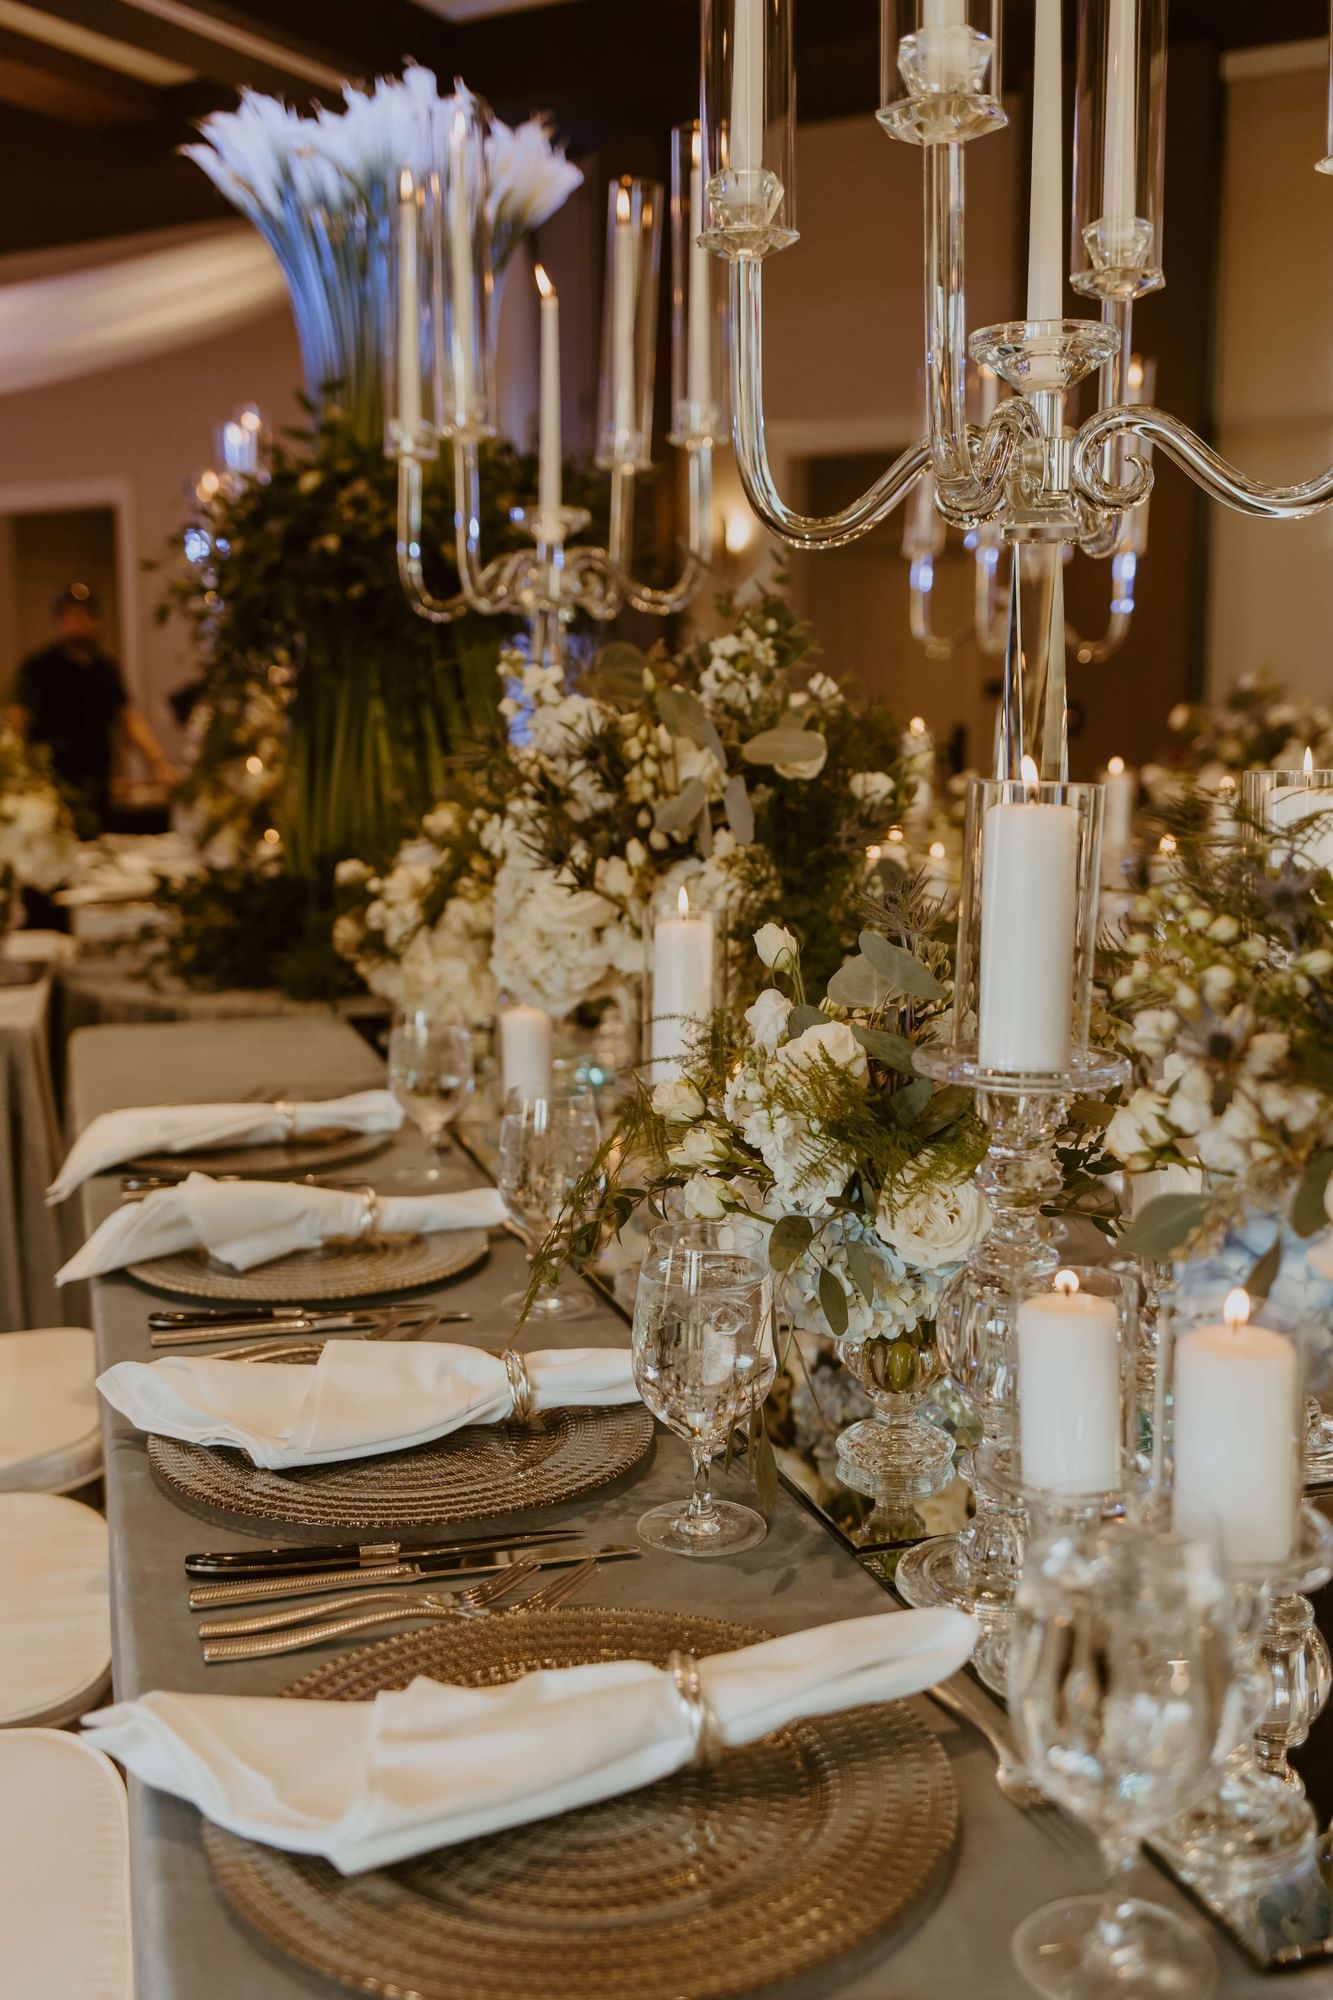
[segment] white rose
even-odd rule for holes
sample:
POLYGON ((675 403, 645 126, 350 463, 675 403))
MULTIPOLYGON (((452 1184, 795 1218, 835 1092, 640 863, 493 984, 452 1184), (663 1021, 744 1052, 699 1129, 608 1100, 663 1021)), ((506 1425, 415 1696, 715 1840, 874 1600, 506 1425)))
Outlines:
POLYGON ((1105 1137, 1107 1149, 1118 1158, 1129 1163, 1152 1159, 1158 1149, 1170 1142, 1172 1135, 1168 1107, 1156 1091, 1140 1087, 1134 1091, 1127 1103, 1117 1109, 1107 1128, 1105 1137))
POLYGON ((370 880, 372 872, 365 862, 356 857, 347 857, 337 863, 335 870, 335 882, 339 887, 359 886, 370 880))
POLYGON ((726 1181, 700 1172, 685 1183, 681 1191, 683 1204, 686 1214, 704 1220, 717 1220, 726 1213, 726 1196, 729 1191, 726 1181))
POLYGON ((970 1180, 949 1186, 924 1188, 894 1208, 886 1195, 882 1197, 876 1221, 878 1234, 910 1264, 927 1271, 962 1262, 986 1234, 990 1226, 990 1210, 980 1189, 970 1180))
POLYGON ((866 1053, 846 1023, 830 1021, 807 1029, 781 1050, 779 1060, 793 1068, 809 1068, 821 1055, 846 1068, 855 1076, 863 1080, 869 1074, 866 1053))
POLYGON ((818 750, 809 758, 799 763, 788 764, 778 763, 773 766, 778 776, 786 779, 809 781, 818 776, 822 771, 827 761, 828 751, 827 740, 820 734, 818 750))
POLYGON ((655 1113, 672 1123, 686 1123, 702 1117, 706 1106, 702 1095, 693 1084, 684 1079, 661 1080, 654 1088, 652 1095, 652 1107, 655 1113))
POLYGON ((848 787, 853 797, 868 807, 877 807, 887 802, 894 792, 893 781, 885 772, 853 772, 848 781, 848 787))
POLYGON ((792 1004, 777 988, 767 988, 745 1012, 745 1018, 755 1042, 764 1048, 775 1048, 785 1034, 792 1004))
POLYGON ((1173 1009, 1166 1007, 1146 1009, 1134 1018, 1131 1034, 1132 1045, 1139 1052, 1151 1058, 1164 1056, 1171 1045, 1179 1025, 1179 1017, 1173 1009))
POLYGON ((668 1148, 668 1158, 674 1166, 705 1168, 721 1164, 726 1159, 729 1148, 726 1135, 715 1127, 704 1124, 697 1124, 688 1128, 679 1140, 668 1148))
POLYGON ((1209 1074, 1202 1064, 1190 1061, 1176 1052, 1165 1057, 1163 1072, 1166 1083, 1173 1085, 1164 1114, 1177 1131, 1190 1135, 1197 1135, 1213 1120, 1213 1083, 1209 1074))
POLYGON ((1203 971, 1200 984, 1205 1003, 1217 1013, 1228 1005, 1231 993, 1236 981, 1236 974, 1233 968, 1221 964, 1210 966, 1203 971))
POLYGON ((762 963, 769 968, 788 969, 800 955, 797 941, 791 932, 772 921, 763 925, 754 935, 754 945, 762 963))

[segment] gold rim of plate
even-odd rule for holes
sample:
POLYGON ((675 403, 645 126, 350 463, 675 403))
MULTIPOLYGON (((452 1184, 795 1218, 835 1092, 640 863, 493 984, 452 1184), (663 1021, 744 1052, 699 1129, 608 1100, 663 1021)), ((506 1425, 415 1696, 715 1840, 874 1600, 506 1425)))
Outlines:
MULTIPOLYGON (((346 1879, 326 1862, 262 1846, 205 1823, 204 1847, 226 1899, 265 1941, 308 1969, 356 1992, 400 2000, 726 2000, 804 1973, 921 1918, 932 1902, 957 1838, 958 1798, 942 1746, 901 1703, 890 1703, 790 1725, 700 1771, 688 1771, 619 1798, 346 1879)), ((285 1690, 293 1698, 363 1700, 422 1675, 467 1686, 498 1686, 530 1671, 629 1657, 664 1664, 673 1647, 704 1655, 756 1643, 770 1633, 686 1614, 579 1607, 525 1615, 521 1609, 448 1628, 430 1628, 344 1654, 285 1690)))
POLYGON ((528 1428, 511 1423, 468 1427, 408 1450, 282 1471, 259 1469, 241 1451, 150 1436, 147 1451, 153 1472, 180 1504, 209 1518, 223 1517, 242 1532, 268 1533, 273 1527, 371 1529, 411 1526, 432 1527, 551 1506, 613 1482, 645 1458, 653 1438, 653 1418, 642 1404, 587 1409, 559 1409, 542 1414, 528 1428))
POLYGON ((489 1255, 489 1239, 485 1230, 436 1231, 405 1242, 363 1243, 298 1251, 242 1272, 225 1266, 198 1249, 127 1265, 128 1275, 151 1287, 179 1295, 253 1303, 303 1303, 360 1299, 445 1281, 477 1266, 489 1255))

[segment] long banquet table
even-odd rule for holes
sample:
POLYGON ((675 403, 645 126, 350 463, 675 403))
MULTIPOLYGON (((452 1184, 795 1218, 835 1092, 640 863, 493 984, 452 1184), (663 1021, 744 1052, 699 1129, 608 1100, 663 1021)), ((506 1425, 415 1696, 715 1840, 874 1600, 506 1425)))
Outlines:
MULTIPOLYGON (((1010 1963, 1009 1937, 1018 1919, 1040 1901, 1097 1887, 1101 1873, 1093 1844, 1054 1812, 1022 1813, 998 1793, 992 1755, 977 1733, 923 1698, 915 1706, 946 1747, 959 1794, 961 1836, 951 1870, 919 1921, 780 1989, 785 2000, 1018 2000, 1030 1991, 1010 1963)), ((135 1104, 241 1096, 258 1088, 314 1098, 381 1083, 382 1067, 354 1029, 331 1018, 115 1026, 84 1029, 72 1041, 69 1081, 70 1136, 99 1113, 135 1104)), ((192 1631, 182 1561, 187 1550, 254 1544, 185 1512, 154 1483, 141 1438, 104 1407, 112 1577, 115 1690, 123 1698, 155 1688, 273 1694, 331 1652, 205 1669, 192 1631)), ((193 1808, 135 1783, 131 1787, 132 1873, 138 2000, 304 2000, 343 1991, 274 1957, 232 1917, 211 1877, 193 1808)), ((884 1611, 896 1600, 792 1494, 782 1492, 764 1545, 731 1561, 690 1562, 657 1553, 602 1571, 579 1601, 686 1609, 782 1631, 884 1611)), ((634 1540, 634 1523, 645 1507, 688 1491, 689 1457, 678 1441, 660 1432, 653 1453, 629 1478, 584 1499, 522 1517, 522 1526, 567 1519, 585 1529, 589 1544, 634 1540)), ((474 1312, 473 1324, 441 1335, 491 1345, 508 1332, 497 1302, 521 1277, 522 1249, 508 1236, 495 1235, 487 1264, 447 1287, 448 1304, 474 1312)), ((119 1274, 93 1284, 99 1363, 150 1356, 145 1321, 152 1297, 119 1274)), ((1270 1984, 1226 1938, 1196 1913, 1214 1939, 1224 1994, 1258 1996, 1270 1984)), ((599 1301, 594 1316, 541 1343, 625 1341, 625 1325, 599 1301)), ((79 1191, 80 1223, 90 1230, 118 1201, 118 1179, 110 1174, 79 1191)), ((414 1134, 367 1164, 367 1177, 380 1178, 421 1157, 414 1134)), ((1142 1890, 1173 1908, 1188 1907, 1175 1884, 1144 1863, 1142 1890)), ((1333 1992, 1333 1970, 1297 1974, 1299 1991, 1333 1992)))

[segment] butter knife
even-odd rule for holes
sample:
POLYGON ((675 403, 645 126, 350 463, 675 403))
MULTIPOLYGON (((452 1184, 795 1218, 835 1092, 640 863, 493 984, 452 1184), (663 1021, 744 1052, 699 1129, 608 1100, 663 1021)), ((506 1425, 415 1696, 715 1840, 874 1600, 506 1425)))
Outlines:
POLYGON ((511 1549, 574 1540, 579 1531, 571 1527, 547 1527, 510 1535, 473 1536, 450 1541, 407 1543, 389 1540, 363 1544, 302 1544, 243 1550, 190 1553, 184 1559, 185 1570, 191 1577, 214 1577, 223 1580, 249 1576, 276 1576, 298 1574, 313 1568, 321 1570, 381 1566, 402 1561, 487 1554, 500 1548, 511 1549))
MULTIPOLYGON (((410 1583, 439 1576, 482 1576, 500 1571, 522 1562, 533 1562, 538 1567, 565 1567, 585 1561, 590 1551, 582 1550, 513 1548, 497 1550, 487 1557, 415 1560, 361 1568, 317 1572, 265 1581, 253 1578, 198 1586, 189 1591, 189 1608, 193 1611, 323 1592, 382 1588, 385 1584, 410 1583)), ((599 1561, 611 1562, 639 1558, 643 1552, 639 1547, 613 1546, 593 1552, 599 1561)))

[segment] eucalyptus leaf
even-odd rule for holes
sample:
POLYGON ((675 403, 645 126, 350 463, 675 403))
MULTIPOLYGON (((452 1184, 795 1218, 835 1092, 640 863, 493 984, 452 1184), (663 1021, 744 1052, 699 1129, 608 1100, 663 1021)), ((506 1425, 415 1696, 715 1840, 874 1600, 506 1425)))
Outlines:
POLYGON ((614 706, 632 707, 641 702, 644 694, 645 674, 651 672, 651 663, 639 648, 625 642, 612 642, 600 650, 587 675, 587 691, 600 700, 614 706))
POLYGON ((895 1093, 890 1100, 890 1111, 895 1122, 902 1128, 914 1123, 932 1098, 935 1087, 930 1078, 916 1077, 904 1087, 895 1093))
POLYGON ((849 1273, 867 1306, 873 1307, 876 1293, 874 1262, 861 1239, 849 1237, 846 1242, 845 1251, 849 1273))
POLYGON ((713 850, 713 833, 711 811, 706 798, 699 813, 696 834, 700 855, 705 862, 712 858, 713 850))
POLYGON ((876 971, 888 980, 893 990, 914 998, 933 1000, 942 996, 945 989, 913 953, 891 942, 876 931, 864 930, 859 937, 860 950, 876 971))
POLYGON ((671 735, 685 738, 709 750, 724 771, 727 763, 725 751, 717 731, 697 697, 685 689, 663 686, 656 691, 656 704, 660 719, 671 735))
POLYGON ((1333 1149, 1323 1148, 1312 1156, 1298 1185, 1292 1202, 1290 1217, 1292 1226, 1299 1236, 1307 1238, 1319 1232, 1329 1220, 1325 1205, 1326 1190, 1333 1171, 1333 1149))
POLYGON ((822 1009, 805 1004, 792 1007, 788 1017, 787 1030, 789 1039, 797 1036, 809 1029, 828 1025, 829 1017, 822 1009))
POLYGON ((819 764, 827 753, 827 742, 821 734, 790 727, 780 727, 761 732, 741 746, 741 754, 745 761, 757 765, 789 765, 819 764))
POLYGON ((1267 1299, 1279 1272, 1282 1256, 1282 1241, 1280 1231, 1272 1246, 1256 1260, 1246 1280, 1246 1289, 1253 1298, 1267 1299))
POLYGON ((1117 1107, 1102 1099, 1080 1098, 1073 1101, 1069 1108, 1070 1123, 1080 1127, 1092 1129, 1106 1129, 1115 1117, 1117 1107))
POLYGON ((682 834, 687 832, 707 805, 707 790, 699 779, 691 779, 672 797, 659 800, 654 809, 654 821, 658 831, 682 834))
POLYGON ((938 1133, 965 1113, 971 1103, 971 1093, 963 1086, 951 1085, 935 1093, 919 1120, 919 1129, 928 1136, 938 1133))
POLYGON ((876 1010, 890 997, 892 988, 864 955, 849 959, 830 979, 827 990, 827 998, 838 1006, 850 1009, 876 1010))
POLYGON ((915 1071, 913 1046, 906 1038, 885 1030, 867 1028, 853 1023, 850 1031, 866 1052, 890 1068, 909 1074, 915 1071))
POLYGON ((1120 1241, 1120 1247, 1124 1252, 1153 1261, 1166 1261, 1203 1223, 1210 1209, 1207 1196, 1182 1194, 1166 1194, 1155 1198, 1147 1204, 1120 1241))
POLYGON ((839 1338, 846 1333, 849 1319, 846 1294, 842 1283, 828 1267, 824 1265, 820 1271, 818 1291, 821 1309, 832 1334, 839 1338))
POLYGON ((723 792, 723 801, 729 827, 738 845, 745 846, 753 843, 755 835, 755 825, 754 814, 743 774, 736 772, 728 781, 723 792))
POLYGON ((777 1221, 770 1232, 769 1247, 769 1261, 773 1270, 786 1271, 809 1249, 814 1233, 813 1225, 809 1218, 801 1215, 787 1215, 777 1221))
POLYGON ((766 1518, 770 1515, 777 1499, 779 1478, 775 1454, 764 1423, 762 1406, 753 1409, 750 1420, 747 1454, 748 1467, 760 1507, 766 1518))

